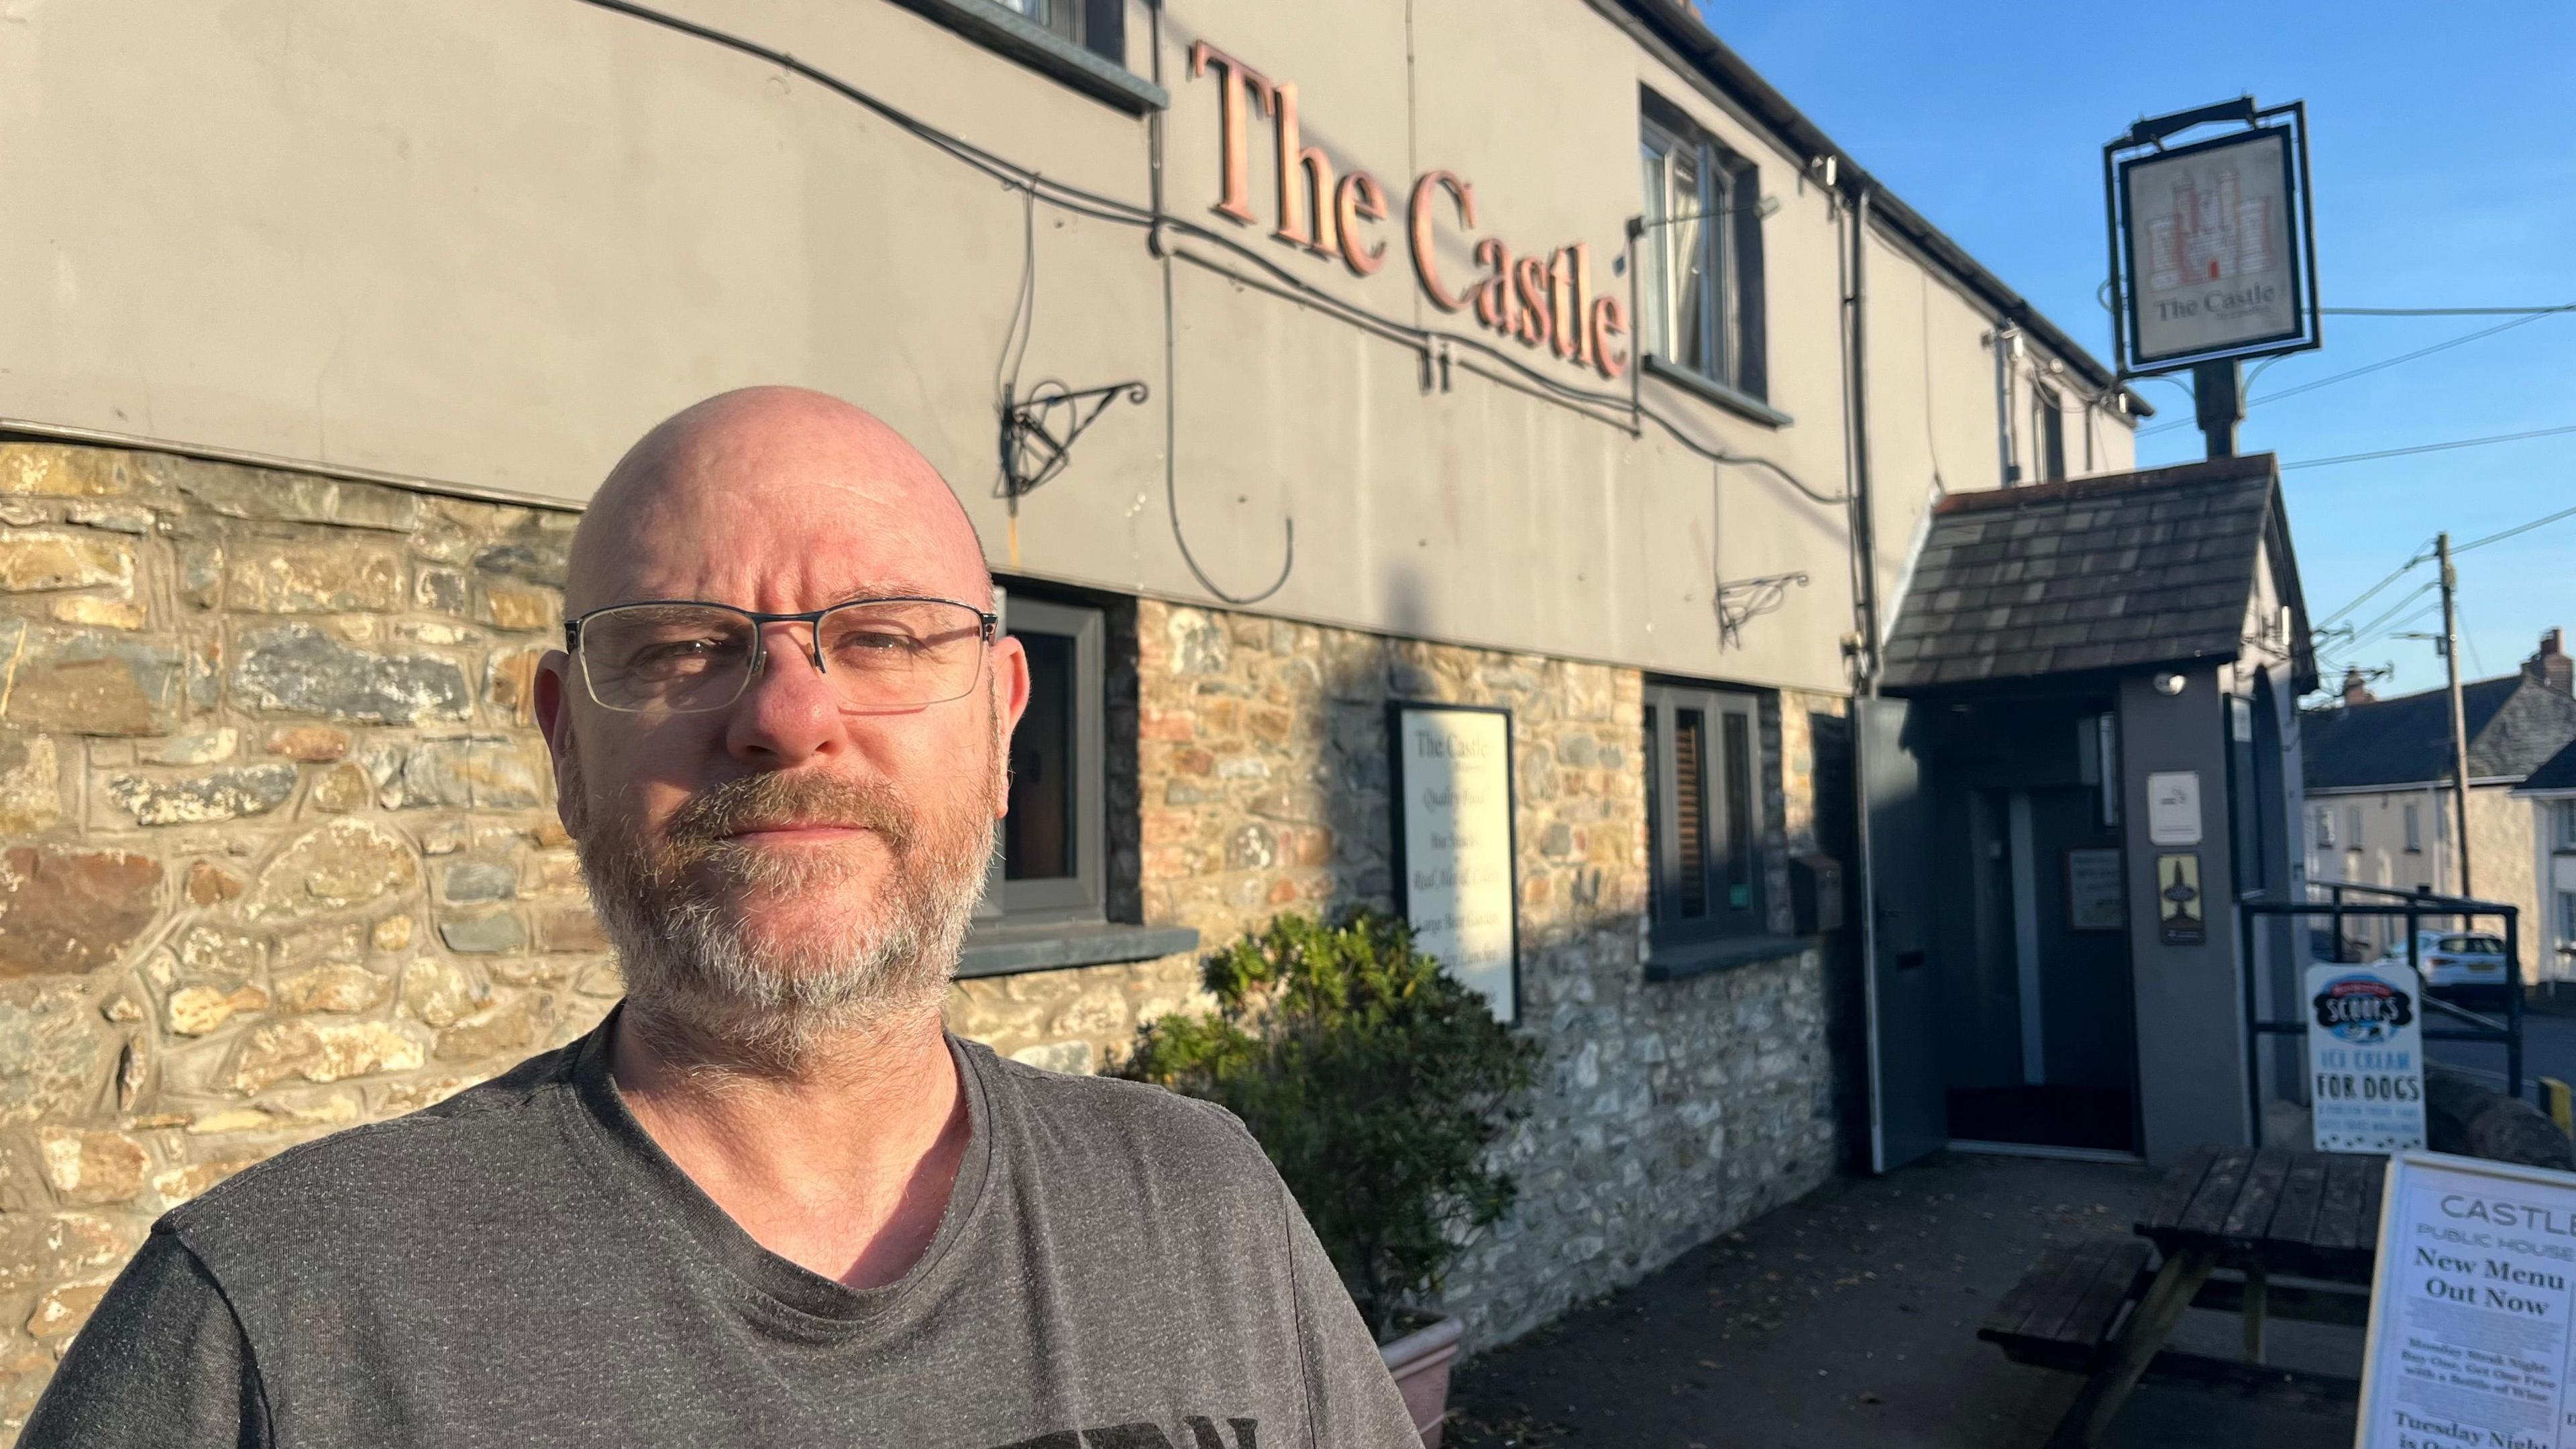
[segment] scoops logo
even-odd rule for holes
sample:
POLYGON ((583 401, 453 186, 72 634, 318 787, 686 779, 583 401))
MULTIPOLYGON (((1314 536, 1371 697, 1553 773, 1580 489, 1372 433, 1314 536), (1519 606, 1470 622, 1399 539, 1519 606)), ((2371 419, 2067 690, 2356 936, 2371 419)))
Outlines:
POLYGON ((2372 976, 2355 975, 2333 979, 2312 999, 2317 1022, 2345 1042, 2367 1045, 2385 1042, 2414 1019, 2410 994, 2372 976))

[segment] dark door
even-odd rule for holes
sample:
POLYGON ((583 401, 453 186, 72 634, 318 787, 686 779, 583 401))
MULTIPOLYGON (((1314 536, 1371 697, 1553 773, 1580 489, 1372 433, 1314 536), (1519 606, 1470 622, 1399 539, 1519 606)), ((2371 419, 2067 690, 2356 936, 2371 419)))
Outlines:
POLYGON ((1857 700, 1859 766, 1867 812, 1867 851, 1873 949, 1866 980, 1874 1170, 1883 1172, 1943 1147, 1948 1139, 1945 1067, 1939 1047, 1939 1000, 1931 959, 1932 806, 1919 763, 1905 735, 1910 710, 1902 700, 1857 700))

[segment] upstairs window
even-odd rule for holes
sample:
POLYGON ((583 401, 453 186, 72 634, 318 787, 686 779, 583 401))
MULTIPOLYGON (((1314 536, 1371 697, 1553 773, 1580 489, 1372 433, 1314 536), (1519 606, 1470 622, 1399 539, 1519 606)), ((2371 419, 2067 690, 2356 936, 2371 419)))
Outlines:
POLYGON ((2414 802, 2407 802, 2403 808, 2403 823, 2406 851, 2417 852, 2422 849, 2420 806, 2414 802))
POLYGON ((2034 388, 2034 450, 2040 481, 2063 480, 2067 475, 2063 401, 2056 392, 2042 384, 2034 388))
POLYGON ((2555 849, 2562 851, 2576 851, 2576 799, 2555 801, 2554 809, 2556 824, 2555 849))
POLYGON ((1643 230, 1639 243, 1642 346, 1652 360, 1708 379, 1754 399, 1768 395, 1764 360, 1761 213, 1758 173, 1751 163, 1727 151, 1667 102, 1647 94, 1642 125, 1643 230))
POLYGON ((1083 48, 1118 66, 1125 63, 1123 0, 998 0, 999 5, 1073 45, 1083 48))

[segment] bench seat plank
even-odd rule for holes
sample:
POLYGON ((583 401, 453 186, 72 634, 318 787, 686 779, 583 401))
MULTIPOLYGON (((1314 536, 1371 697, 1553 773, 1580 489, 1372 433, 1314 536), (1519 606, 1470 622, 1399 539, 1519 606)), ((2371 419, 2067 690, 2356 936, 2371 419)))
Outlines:
POLYGON ((2146 1275, 2150 1246, 2141 1239, 2104 1238, 2048 1246, 2014 1289, 2008 1292, 1978 1332, 1980 1339, 1998 1344, 2016 1361, 2085 1372, 2096 1364, 2112 1335, 2120 1313, 2146 1275))

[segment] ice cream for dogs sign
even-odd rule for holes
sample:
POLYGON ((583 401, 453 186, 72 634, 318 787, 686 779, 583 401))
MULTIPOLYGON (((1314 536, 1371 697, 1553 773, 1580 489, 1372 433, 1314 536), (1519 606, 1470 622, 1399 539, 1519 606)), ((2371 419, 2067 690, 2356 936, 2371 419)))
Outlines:
POLYGON ((2323 964, 2312 965, 2306 973, 2307 1037, 2315 1146, 2319 1151, 2384 1152, 2425 1145, 2419 984, 2413 971, 2403 966, 2323 964))
POLYGON ((2357 1449, 2569 1449, 2576 1444, 2576 1393, 2571 1393, 2571 1286, 2576 1286, 2576 1174, 2424 1152, 2405 1152, 2392 1159, 2386 1186, 2366 1353, 2357 1449))
POLYGON ((1502 1022, 1516 1021, 1516 948, 1510 716, 1497 710, 1400 704, 1391 706, 1398 806, 1400 900, 1419 949, 1442 963, 1453 977, 1484 994, 1502 1022))

